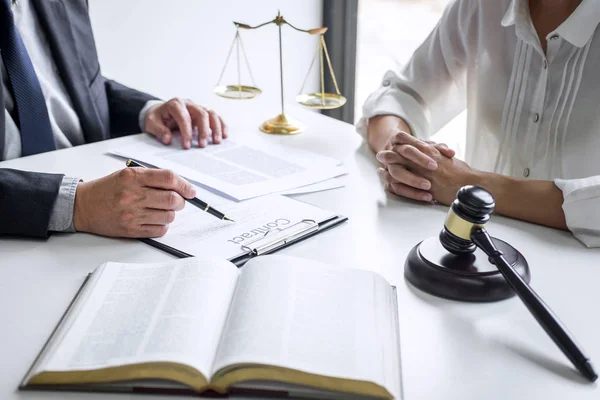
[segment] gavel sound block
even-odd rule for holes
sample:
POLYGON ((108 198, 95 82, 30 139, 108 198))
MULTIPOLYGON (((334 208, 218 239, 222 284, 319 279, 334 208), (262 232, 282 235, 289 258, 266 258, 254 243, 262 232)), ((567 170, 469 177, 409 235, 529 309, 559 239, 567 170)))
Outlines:
MULTIPOLYGON (((499 270, 488 261, 488 256, 473 243, 470 237, 473 227, 483 227, 489 220, 495 205, 493 198, 487 191, 475 186, 468 186, 460 189, 450 209, 443 228, 439 236, 426 239, 414 247, 410 252, 405 263, 405 278, 413 285, 423 291, 436 296, 460 301, 477 302, 489 302, 498 301, 513 297, 515 293, 499 270)), ((530 271, 527 263, 522 254, 509 244, 494 237, 493 242, 511 265, 525 281, 530 282, 530 271)))

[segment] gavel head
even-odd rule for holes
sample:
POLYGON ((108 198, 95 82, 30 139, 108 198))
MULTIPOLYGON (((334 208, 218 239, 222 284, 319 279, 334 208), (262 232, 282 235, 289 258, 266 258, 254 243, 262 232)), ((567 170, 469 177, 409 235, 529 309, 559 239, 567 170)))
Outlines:
POLYGON ((482 227, 490 220, 495 204, 493 196, 486 190, 478 186, 464 186, 458 190, 456 198, 451 205, 442 231, 440 232, 439 239, 443 247, 450 252, 457 255, 475 252, 476 247, 471 238, 471 233, 475 228, 482 227))

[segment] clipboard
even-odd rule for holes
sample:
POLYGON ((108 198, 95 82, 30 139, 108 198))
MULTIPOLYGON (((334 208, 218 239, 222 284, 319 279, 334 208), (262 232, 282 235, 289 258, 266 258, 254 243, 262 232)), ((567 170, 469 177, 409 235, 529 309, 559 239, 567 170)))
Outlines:
MULTIPOLYGON (((274 253, 339 225, 347 221, 348 217, 337 215, 321 222, 308 219, 304 219, 293 224, 283 229, 278 228, 268 231, 264 236, 245 244, 241 245, 242 254, 227 260, 231 262, 239 268, 251 259, 258 256, 274 253)), ((153 247, 178 258, 184 258, 193 257, 195 256, 150 238, 141 238, 139 240, 153 247)))

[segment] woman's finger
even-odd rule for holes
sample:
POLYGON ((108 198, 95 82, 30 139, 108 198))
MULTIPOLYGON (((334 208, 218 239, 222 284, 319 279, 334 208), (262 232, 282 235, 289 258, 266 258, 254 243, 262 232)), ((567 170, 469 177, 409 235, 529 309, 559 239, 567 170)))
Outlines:
POLYGON ((422 151, 411 145, 396 145, 391 149, 404 158, 421 167, 425 169, 432 170, 437 169, 437 164, 434 159, 422 152, 422 151))
POLYGON ((404 166, 396 164, 388 165, 388 172, 390 175, 396 182, 404 184, 411 187, 423 190, 429 190, 431 187, 431 182, 425 178, 418 175, 411 171, 407 170, 404 166))
POLYGON ((419 201, 425 202, 429 202, 433 199, 432 195, 428 192, 416 189, 412 187, 405 185, 401 183, 390 183, 390 191, 400 196, 419 201))

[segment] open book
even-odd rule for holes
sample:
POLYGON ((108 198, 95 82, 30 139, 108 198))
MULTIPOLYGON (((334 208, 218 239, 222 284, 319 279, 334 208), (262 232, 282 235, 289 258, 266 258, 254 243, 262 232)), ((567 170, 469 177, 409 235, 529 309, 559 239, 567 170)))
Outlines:
POLYGON ((252 259, 240 270, 229 262, 214 258, 191 258, 153 264, 106 263, 96 269, 73 302, 25 378, 21 388, 34 389, 133 391, 169 391, 173 393, 215 391, 220 393, 253 392, 321 398, 350 398, 357 396, 400 398, 401 377, 399 347, 399 329, 395 289, 380 276, 368 271, 339 268, 303 259, 280 256, 265 256, 252 259))

